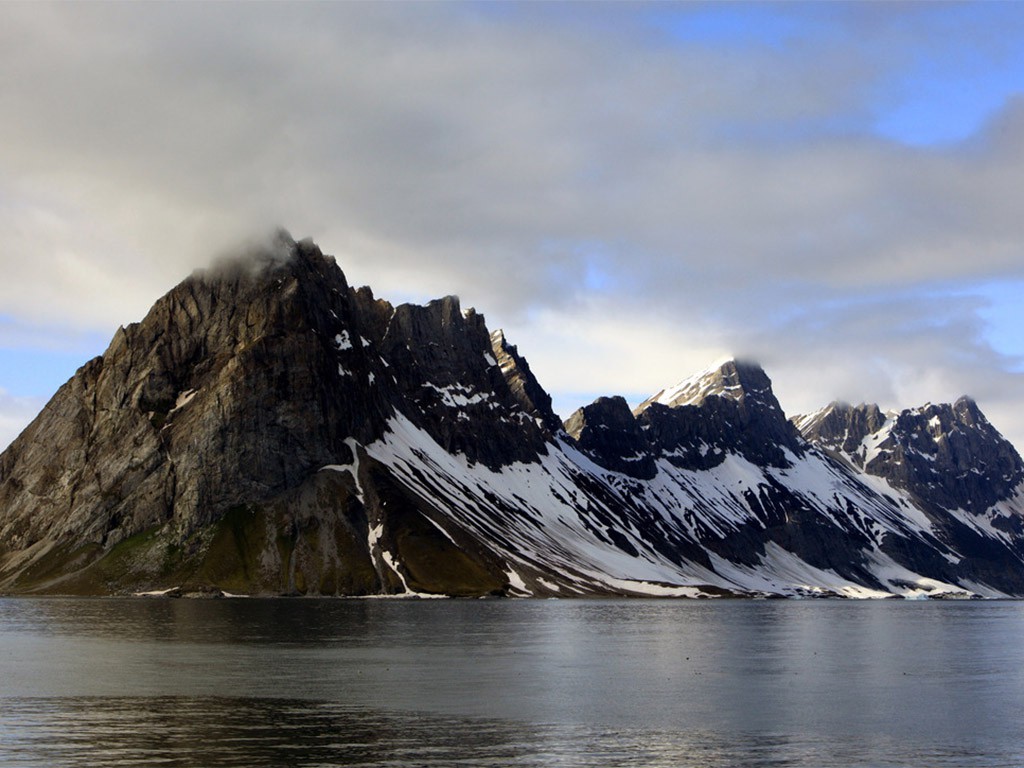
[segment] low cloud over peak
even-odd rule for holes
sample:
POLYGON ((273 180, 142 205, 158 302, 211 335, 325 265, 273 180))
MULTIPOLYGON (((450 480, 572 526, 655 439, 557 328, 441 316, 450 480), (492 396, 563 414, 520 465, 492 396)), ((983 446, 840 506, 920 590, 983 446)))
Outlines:
POLYGON ((739 350, 763 362, 787 411, 808 410, 836 397, 908 405, 973 392, 995 423, 1022 444, 1019 361, 1005 343, 994 347, 989 285, 1024 280, 1024 221, 1017 193, 1024 159, 1024 110, 1012 87, 1024 70, 1024 13, 1011 5, 810 6, 376 5, 85 5, 9 5, 0 32, 0 58, 10 76, 0 108, 0 267, 0 313, 21 323, 101 331, 140 317, 156 297, 215 253, 276 222, 315 238, 353 280, 397 301, 458 293, 508 332, 555 396, 592 387, 644 397, 661 382, 685 376, 726 351, 739 350), (939 115, 943 96, 956 99, 960 124, 939 139, 915 131, 913 116, 939 115), (579 356, 563 352, 570 331, 579 356), (631 366, 607 366, 606 358, 631 360, 631 366))

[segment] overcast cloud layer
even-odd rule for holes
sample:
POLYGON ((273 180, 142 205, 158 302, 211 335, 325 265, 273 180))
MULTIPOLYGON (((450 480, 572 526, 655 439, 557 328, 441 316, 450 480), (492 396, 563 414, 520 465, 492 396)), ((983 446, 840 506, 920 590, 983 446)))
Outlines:
POLYGON ((334 253, 351 281, 394 301, 456 293, 508 332, 565 415, 599 394, 623 393, 634 402, 728 354, 762 361, 791 416, 838 398, 903 407, 972 394, 1002 432, 1024 447, 1021 362, 1006 315, 993 312, 989 296, 1024 286, 1024 105, 1011 82, 1024 46, 1024 8, 1006 5, 629 5, 367 4, 126 4, 0 5, 0 381, 0 395, 0 447, 13 437, 27 404, 52 392, 17 392, 3 372, 4 350, 60 349, 72 339, 108 337, 119 324, 139 319, 158 296, 224 248, 278 224, 334 253), (963 128, 964 98, 1001 82, 984 114, 963 128), (936 141, 946 119, 957 136, 936 141))

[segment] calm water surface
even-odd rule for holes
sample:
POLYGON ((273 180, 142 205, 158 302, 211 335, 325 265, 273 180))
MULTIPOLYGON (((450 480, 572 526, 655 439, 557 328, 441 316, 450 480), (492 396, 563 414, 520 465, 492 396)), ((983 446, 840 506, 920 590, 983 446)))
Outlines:
POLYGON ((0 599, 0 766, 753 766, 1023 766, 1024 755, 1024 602, 681 601, 456 601, 0 599))

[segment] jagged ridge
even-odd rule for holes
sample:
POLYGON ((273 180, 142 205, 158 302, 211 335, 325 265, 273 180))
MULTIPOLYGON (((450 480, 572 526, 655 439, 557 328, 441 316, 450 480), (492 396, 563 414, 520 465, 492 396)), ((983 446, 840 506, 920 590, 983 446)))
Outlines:
POLYGON ((396 307, 348 284, 332 258, 283 234, 252 258, 193 275, 160 300, 142 322, 120 330, 103 356, 86 364, 0 458, 0 587, 9 591, 105 593, 177 586, 263 593, 364 594, 800 594, 1024 594, 1020 458, 969 399, 885 417, 875 406, 831 406, 812 416, 787 421, 764 371, 754 363, 728 361, 657 394, 632 412, 622 398, 601 398, 560 425, 548 397, 518 350, 455 297, 396 307))

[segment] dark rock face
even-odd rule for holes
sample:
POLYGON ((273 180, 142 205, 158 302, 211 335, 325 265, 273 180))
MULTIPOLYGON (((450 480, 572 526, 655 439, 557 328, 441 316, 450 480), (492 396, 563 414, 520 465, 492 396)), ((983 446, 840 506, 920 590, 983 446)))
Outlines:
POLYGON ((395 308, 382 338, 369 346, 379 348, 384 375, 396 387, 400 410, 415 423, 428 431, 446 451, 465 454, 471 462, 480 462, 493 469, 518 461, 534 461, 545 452, 546 431, 521 410, 520 404, 493 357, 490 335, 481 316, 471 309, 462 313, 457 297, 449 296, 424 306, 404 305, 395 308))
POLYGON ((339 373, 342 363, 355 367, 347 358, 366 359, 363 348, 341 348, 335 336, 360 333, 343 274, 311 245, 279 242, 277 246, 295 252, 288 260, 222 265, 209 273, 193 275, 157 303, 143 322, 119 330, 105 354, 86 365, 55 397, 40 416, 4 454, 0 474, 0 504, 5 512, 2 539, 7 546, 26 547, 43 538, 52 526, 107 547, 149 526, 171 520, 188 530, 211 522, 222 510, 245 499, 267 497, 299 483, 314 469, 349 451, 345 439, 373 440, 379 433, 390 406, 362 380, 339 373), (27 477, 47 487, 45 496, 20 493, 18 487, 27 477), (64 508, 71 515, 56 519, 52 510, 64 508))
POLYGON ((491 344, 495 359, 500 368, 513 395, 524 412, 539 420, 550 434, 557 434, 562 428, 561 420, 553 413, 551 398, 534 376, 526 359, 520 355, 516 346, 508 343, 503 331, 499 329, 491 333, 491 344))
POLYGON ((926 502, 948 509, 962 509, 979 514, 999 501, 1008 497, 1024 478, 1024 465, 1014 448, 990 424, 973 400, 962 396, 954 404, 928 405, 921 409, 905 410, 896 416, 889 435, 880 443, 878 453, 865 467, 866 471, 886 478, 896 487, 910 491, 926 502))
POLYGON ((565 431, 575 440, 582 451, 602 467, 640 479, 651 479, 657 473, 650 445, 623 397, 602 397, 590 405, 577 410, 565 423, 565 431))
POLYGON ((366 444, 382 436, 397 408, 448 449, 495 468, 512 461, 535 461, 545 450, 545 431, 524 414, 493 360, 489 335, 481 317, 471 310, 463 314, 454 296, 421 307, 376 301, 368 289, 352 290, 334 261, 309 242, 295 243, 283 232, 267 251, 192 275, 158 302, 143 321, 119 330, 105 354, 84 366, 0 458, 0 558, 7 554, 10 568, 29 563, 58 541, 73 540, 101 552, 154 526, 169 526, 180 540, 213 523, 235 506, 268 500, 303 483, 322 466, 353 461, 353 443, 366 444))
POLYGON ((972 399, 962 397, 952 404, 929 405, 884 416, 877 405, 852 406, 836 403, 809 417, 797 417, 794 421, 808 440, 847 459, 870 474, 885 478, 896 488, 906 490, 928 505, 948 510, 961 509, 979 514, 1010 495, 1024 479, 1024 465, 1016 451, 989 422, 972 399))
POLYGON ((1018 512, 997 512, 989 517, 989 525, 1015 537, 1016 541, 993 540, 982 535, 968 519, 982 517, 1013 497, 1024 480, 1024 464, 1012 445, 990 424, 973 400, 964 396, 952 404, 929 405, 884 416, 876 405, 849 406, 835 403, 813 416, 793 419, 807 438, 869 474, 884 478, 893 488, 901 490, 929 517, 940 547, 924 548, 893 538, 883 543, 883 549, 916 569, 936 574, 936 578, 950 580, 961 578, 992 585, 1009 594, 1020 594, 1022 585, 1021 562, 1024 520, 1018 512), (945 549, 946 558, 938 556, 945 549))
POLYGON ((664 390, 640 405, 635 411, 660 450, 679 466, 690 468, 707 468, 727 452, 737 452, 754 463, 780 467, 789 466, 786 449, 796 456, 802 455, 803 443, 797 431, 787 420, 773 392, 770 379, 760 366, 749 362, 728 361, 718 368, 688 380, 670 390, 664 390))
POLYGON ((863 468, 864 460, 863 443, 866 437, 877 432, 887 419, 876 404, 864 404, 853 406, 835 401, 821 411, 801 420, 797 417, 793 422, 806 439, 822 448, 848 456, 859 467, 863 468))
POLYGON ((771 381, 760 367, 755 364, 729 361, 719 367, 688 380, 645 401, 634 412, 635 418, 627 418, 619 404, 604 398, 573 415, 566 423, 567 433, 576 438, 587 454, 603 467, 641 478, 654 477, 654 458, 663 458, 681 469, 709 469, 719 465, 729 453, 738 453, 756 464, 779 467, 789 466, 786 450, 797 457, 803 454, 804 444, 795 428, 787 420, 771 388, 771 381), (636 457, 626 463, 624 457, 636 457))

